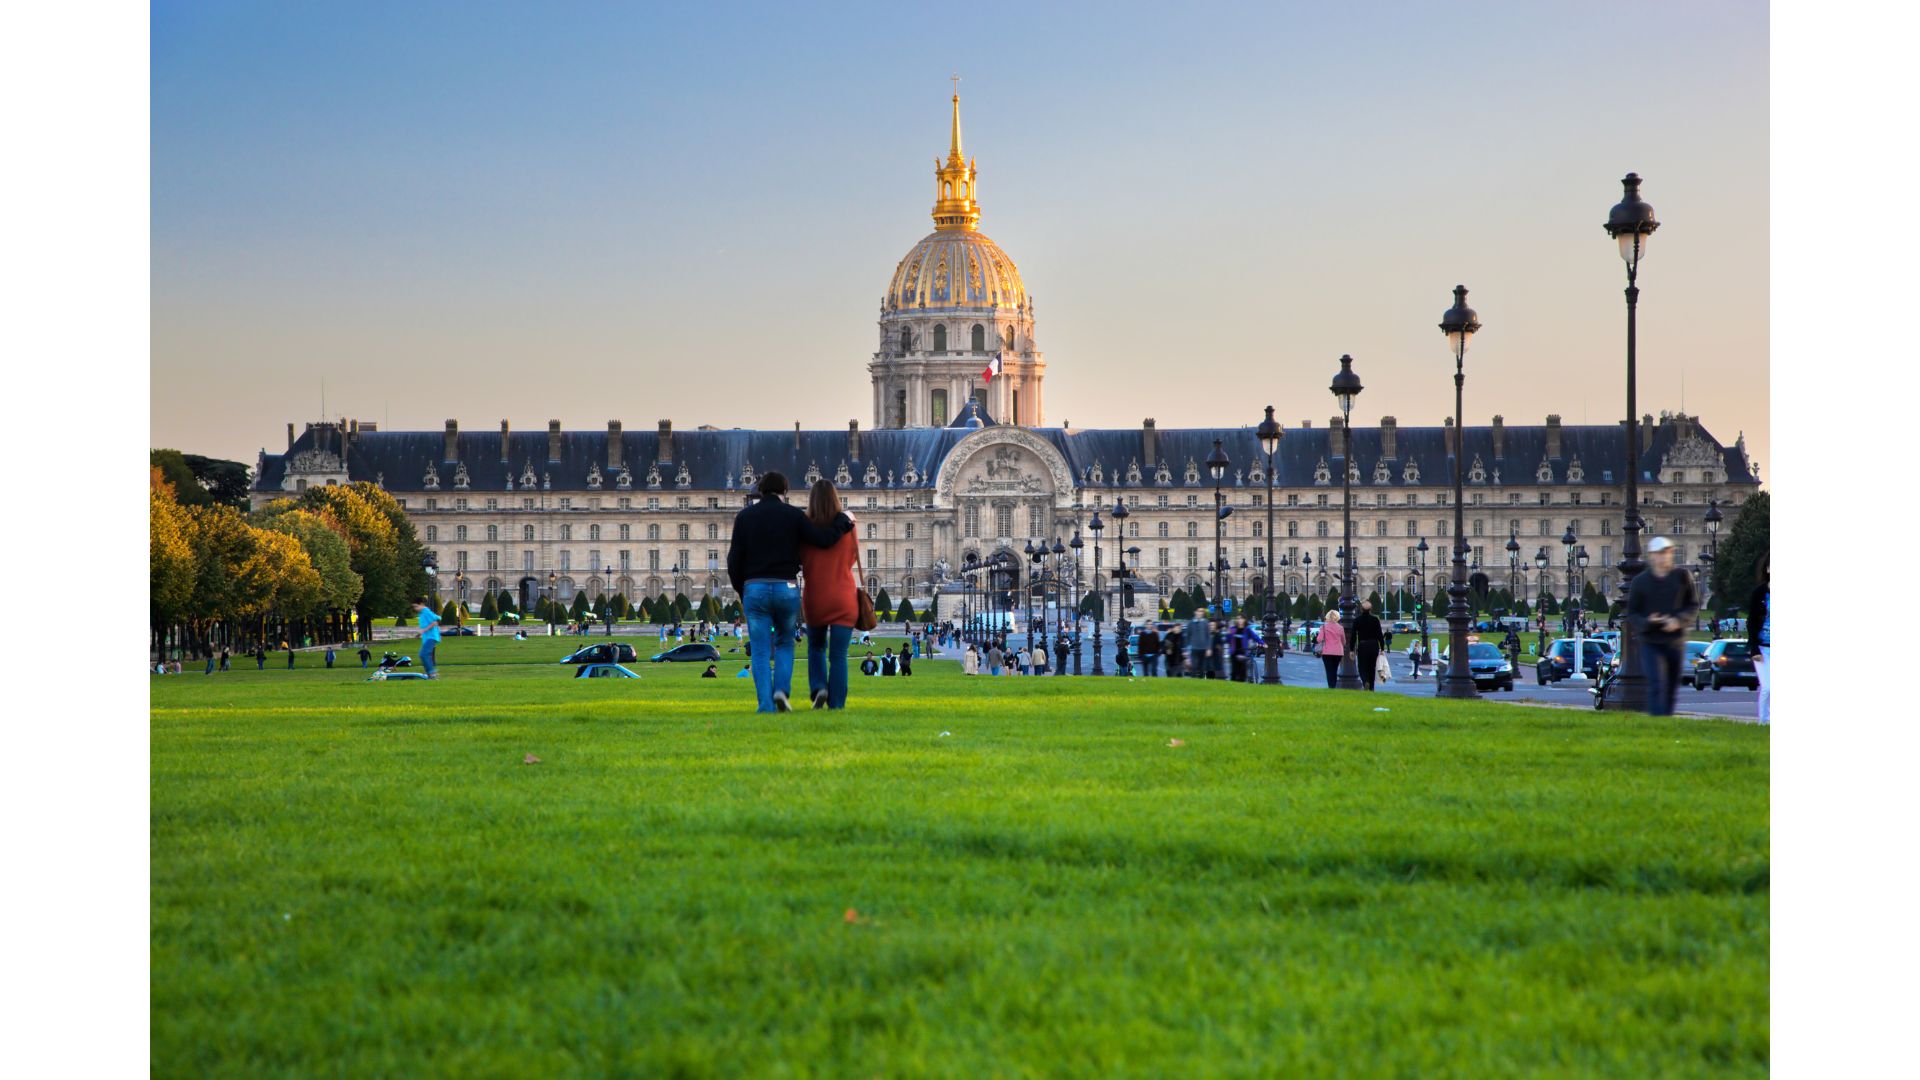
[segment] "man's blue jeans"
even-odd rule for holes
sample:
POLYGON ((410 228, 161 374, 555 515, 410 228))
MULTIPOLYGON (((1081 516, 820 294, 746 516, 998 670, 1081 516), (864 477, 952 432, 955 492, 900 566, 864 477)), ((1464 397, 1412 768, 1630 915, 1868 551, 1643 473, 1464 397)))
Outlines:
POLYGON ((1647 710, 1650 716, 1669 716, 1673 713, 1683 649, 1679 643, 1653 643, 1642 640, 1639 644, 1641 649, 1642 665, 1647 685, 1647 710))
POLYGON ((851 626, 809 624, 807 629, 809 645, 808 676, 810 699, 825 690, 827 697, 827 708, 838 709, 845 707, 848 691, 847 655, 853 630, 851 626))
POLYGON ((435 675, 436 669, 435 654, 438 642, 433 640, 423 640, 420 647, 421 660, 425 673, 430 677, 435 675))
POLYGON ((755 685, 759 712, 775 712, 773 694, 777 691, 790 695, 796 630, 800 613, 800 591, 796 582, 770 579, 756 579, 746 582, 743 594, 743 607, 748 626, 751 653, 750 668, 755 685))

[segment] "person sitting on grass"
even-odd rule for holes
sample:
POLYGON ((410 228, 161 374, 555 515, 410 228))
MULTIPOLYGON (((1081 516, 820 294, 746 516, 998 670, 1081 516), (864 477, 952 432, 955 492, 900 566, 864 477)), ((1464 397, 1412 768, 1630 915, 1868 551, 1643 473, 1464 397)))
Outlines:
POLYGON ((707 679, 717 679, 717 665, 709 663, 703 672, 700 678, 707 679))

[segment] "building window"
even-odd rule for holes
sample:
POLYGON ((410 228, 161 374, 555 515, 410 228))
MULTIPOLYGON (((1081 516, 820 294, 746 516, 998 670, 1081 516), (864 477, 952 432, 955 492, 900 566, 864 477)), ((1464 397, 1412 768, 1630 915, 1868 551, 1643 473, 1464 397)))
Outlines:
POLYGON ((1376 523, 1376 535, 1383 537, 1389 535, 1387 521, 1379 519, 1376 523))
POLYGON ((499 540, 499 530, 497 525, 488 525, 486 528, 486 539, 491 542, 499 540))
POLYGON ((972 351, 976 353, 982 353, 986 351, 986 339, 985 328, 979 324, 975 324, 971 331, 971 343, 972 351))
POLYGON ((970 505, 965 508, 963 515, 963 533, 969 537, 977 537, 979 533, 979 507, 970 505))
POLYGON ((1316 522, 1316 537, 1325 538, 1329 536, 1329 523, 1325 520, 1320 520, 1316 522))
POLYGON ((559 569, 563 572, 570 571, 571 567, 571 551, 563 549, 559 553, 559 569))
POLYGON ((676 526, 677 534, 677 539, 684 541, 690 539, 690 525, 682 523, 676 526))
MULTIPOLYGON (((869 548, 866 560, 866 564, 872 566, 881 566, 879 549, 875 548, 869 548)), ((936 335, 936 341, 941 341, 944 335, 936 335)))
MULTIPOLYGON (((1035 537, 1041 536, 1045 531, 1045 518, 1044 509, 1039 506, 1030 506, 1029 511, 1029 534, 1035 537)), ((912 537, 911 527, 909 524, 907 533, 908 539, 912 537)))
POLYGON ((1199 529, 1198 522, 1193 521, 1189 521, 1186 526, 1188 538, 1194 538, 1199 536, 1199 529))
POLYGON ((996 516, 997 536, 1010 538, 1013 534, 1013 512, 1012 507, 1003 506, 996 509, 996 516))
POLYGON ((710 540, 718 540, 720 537, 718 523, 708 523, 707 528, 707 538, 710 540))
POLYGON ((597 524, 591 524, 589 527, 589 539, 595 541, 600 540, 600 526, 597 524))
POLYGON ((1290 538, 1298 538, 1298 528, 1299 522, 1291 520, 1286 523, 1287 535, 1290 538))
POLYGON ((943 325, 936 325, 933 330, 933 351, 938 352, 945 352, 947 348, 947 328, 943 325))
POLYGON ((490 550, 486 552, 486 568, 490 571, 497 571, 499 568, 498 551, 494 550, 490 550))
POLYGON ((1317 496, 1317 506, 1322 507, 1327 507, 1329 504, 1329 494, 1322 493, 1317 496))
POLYGON ((648 569, 651 571, 659 571, 660 553, 656 548, 647 552, 648 569))
POLYGON ((1190 546, 1186 548, 1186 565, 1190 568, 1198 566, 1198 548, 1190 546))
POLYGON ((560 509, 569 511, 572 507, 572 501, 570 497, 562 497, 558 500, 560 509))
POLYGON ((948 408, 947 393, 946 389, 936 389, 931 391, 930 402, 930 420, 933 427, 945 427, 948 422, 948 408))
POLYGON ((560 539, 563 541, 570 541, 572 538, 572 528, 570 524, 562 524, 560 527, 560 539))
POLYGON ((455 537, 456 541, 465 542, 468 538, 468 528, 464 525, 458 525, 455 531, 456 535, 455 537))
POLYGON ((619 551, 619 566, 622 571, 626 571, 631 569, 631 551, 623 549, 619 551))
POLYGON ((1380 567, 1384 567, 1388 565, 1388 549, 1383 546, 1376 548, 1376 566, 1380 567))
POLYGON ((1405 532, 1408 537, 1418 537, 1417 521, 1409 519, 1405 523, 1405 532))
POLYGON ((1161 547, 1157 549, 1158 557, 1158 566, 1165 567, 1169 565, 1169 549, 1165 547, 1161 547))
POLYGON ((1473 535, 1477 537, 1485 535, 1484 520, 1476 518, 1473 522, 1473 535))
POLYGON ((627 540, 631 539, 631 525, 623 524, 618 527, 619 540, 627 540))
POLYGON ((425 539, 429 542, 437 541, 438 537, 438 533, 437 526, 431 525, 427 525, 425 531, 426 534, 425 539))
POLYGON ((1263 527, 1264 523, 1259 521, 1253 521, 1251 529, 1251 534, 1253 538, 1263 538, 1263 527))
POLYGON ((534 552, 530 551, 523 552, 523 572, 530 574, 534 571, 534 552))

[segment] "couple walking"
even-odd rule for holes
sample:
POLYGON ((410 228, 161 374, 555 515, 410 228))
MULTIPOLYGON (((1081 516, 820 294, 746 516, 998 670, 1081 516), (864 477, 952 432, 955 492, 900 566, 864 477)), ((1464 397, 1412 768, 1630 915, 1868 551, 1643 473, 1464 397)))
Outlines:
POLYGON ((755 686, 758 712, 789 712, 796 629, 804 616, 809 641, 808 668, 809 695, 815 708, 844 708, 847 695, 847 652, 858 614, 857 544, 851 515, 844 511, 836 488, 824 478, 812 485, 806 512, 787 504, 788 480, 776 471, 763 474, 756 488, 759 497, 735 517, 727 563, 730 582, 741 599, 748 630, 750 667, 755 686), (805 571, 805 590, 795 580, 805 571))

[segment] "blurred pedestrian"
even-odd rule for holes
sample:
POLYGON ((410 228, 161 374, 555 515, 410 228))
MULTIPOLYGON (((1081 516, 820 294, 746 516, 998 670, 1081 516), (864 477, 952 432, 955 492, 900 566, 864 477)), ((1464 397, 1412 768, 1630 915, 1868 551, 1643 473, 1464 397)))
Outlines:
POLYGON ((1756 584, 1748 600, 1747 613, 1748 627, 1753 643, 1754 666, 1758 683, 1758 721, 1762 724, 1770 724, 1771 649, 1770 642, 1770 554, 1762 554, 1756 568, 1756 584))
POLYGON ((1335 688, 1340 664, 1346 649, 1345 632, 1339 621, 1340 613, 1336 610, 1329 610, 1318 633, 1318 651, 1323 663, 1328 689, 1335 688))

